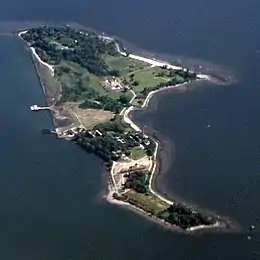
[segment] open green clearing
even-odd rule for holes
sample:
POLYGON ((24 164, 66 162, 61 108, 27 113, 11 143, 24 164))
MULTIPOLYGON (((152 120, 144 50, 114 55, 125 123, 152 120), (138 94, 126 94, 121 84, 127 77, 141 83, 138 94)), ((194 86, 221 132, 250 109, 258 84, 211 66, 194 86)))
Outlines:
MULTIPOLYGON (((68 61, 62 61, 56 68, 59 78, 63 85, 71 89, 76 89, 80 81, 81 87, 80 91, 74 91, 75 96, 69 96, 75 101, 79 99, 83 100, 89 97, 89 89, 93 89, 101 95, 106 95, 114 99, 117 99, 123 94, 127 96, 131 99, 133 95, 130 91, 114 90, 110 90, 104 87, 104 83, 107 77, 103 76, 104 77, 97 76, 88 72, 87 70, 76 63, 68 61)), ((111 68, 118 69, 121 76, 122 81, 125 80, 133 89, 137 94, 141 92, 146 88, 147 89, 156 87, 158 84, 167 82, 171 79, 166 75, 162 74, 166 71, 157 67, 144 67, 144 65, 138 61, 133 60, 127 57, 120 56, 120 57, 109 56, 111 60, 116 61, 111 68), (129 61, 131 61, 131 69, 127 68, 129 61), (132 82, 137 82, 137 86, 136 84, 132 82), (135 71, 133 73, 130 71, 135 71)))
POLYGON ((134 147, 131 151, 131 157, 132 159, 137 160, 144 157, 145 155, 146 157, 146 153, 144 149, 140 147, 134 147))
POLYGON ((141 70, 149 66, 150 65, 144 62, 132 59, 128 57, 122 56, 119 54, 118 56, 114 56, 108 55, 105 56, 104 59, 108 65, 110 69, 114 70, 118 70, 120 74, 120 76, 125 76, 136 71, 141 70))
POLYGON ((156 215, 160 212, 166 210, 169 206, 169 204, 168 204, 152 194, 146 194, 138 193, 132 190, 131 190, 124 194, 124 195, 129 202, 142 209, 149 213, 153 213, 151 214, 156 215))
POLYGON ((77 99, 84 100, 89 98, 89 94, 93 89, 93 93, 97 91, 99 95, 106 95, 111 98, 115 99, 115 100, 119 98, 122 94, 126 96, 130 99, 134 96, 129 90, 127 91, 110 90, 104 87, 104 83, 107 77, 99 77, 95 75, 88 72, 87 70, 76 63, 68 61, 63 61, 57 66, 56 71, 63 86, 65 86, 71 89, 76 89, 80 81, 81 86, 81 90, 73 92, 76 95, 71 97, 73 101, 79 100, 77 99))
POLYGON ((133 86, 133 89, 137 94, 144 90, 144 88, 153 88, 157 86, 158 84, 167 82, 171 79, 165 74, 165 70, 161 68, 157 67, 149 67, 149 68, 138 71, 135 73, 134 74, 134 80, 138 82, 138 84, 137 86, 133 86))

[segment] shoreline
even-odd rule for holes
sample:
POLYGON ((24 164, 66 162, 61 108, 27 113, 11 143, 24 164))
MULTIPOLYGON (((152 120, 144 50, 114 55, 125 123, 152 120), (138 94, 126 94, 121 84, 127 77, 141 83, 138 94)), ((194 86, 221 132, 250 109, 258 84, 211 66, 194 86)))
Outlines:
MULTIPOLYGON (((29 46, 29 47, 32 52, 32 53, 37 60, 38 61, 43 65, 46 66, 51 72, 53 77, 54 75, 54 66, 49 64, 48 63, 43 61, 39 56, 36 51, 34 47, 29 46)), ((22 31, 18 33, 18 36, 22 39, 23 39, 22 36, 22 34, 24 34, 28 31, 26 30, 24 31, 22 31)))
MULTIPOLYGON (((113 204, 124 207, 133 211, 162 226, 173 231, 193 235, 200 232, 229 233, 234 233, 241 232, 241 228, 238 223, 234 222, 227 218, 219 215, 209 210, 205 209, 198 208, 198 206, 190 204, 185 202, 184 205, 189 206, 205 214, 210 214, 216 218, 216 222, 211 225, 202 225, 191 227, 192 228, 183 229, 176 225, 170 223, 149 213, 138 207, 127 202, 113 198, 113 194, 117 191, 112 187, 115 187, 113 174, 112 174, 114 162, 111 170, 107 172, 108 176, 107 181, 106 191, 106 195, 102 196, 107 202, 113 204)), ((153 161, 151 175, 149 181, 149 190, 151 193, 170 205, 178 202, 183 203, 181 199, 179 198, 175 201, 165 198, 161 193, 156 191, 156 187, 154 184, 154 182, 157 177, 157 175, 161 173, 160 169, 161 163, 160 152, 161 141, 156 137, 152 136, 156 144, 156 149, 152 159, 153 161)), ((127 122, 133 129, 141 131, 141 127, 138 126, 131 118, 131 112, 135 110, 142 110, 143 108, 137 108, 132 106, 124 111, 124 119, 127 118, 127 122)), ((153 91, 153 95, 164 90, 175 89, 171 87, 166 87, 159 90, 153 91)), ((144 108, 148 107, 152 96, 149 99, 149 100, 144 108)), ((184 83, 178 85, 181 86, 190 83, 184 83)))
MULTIPOLYGON (((129 208, 133 210, 138 212, 153 221, 167 228, 184 233, 190 233, 200 231, 205 231, 214 229, 218 230, 226 227, 226 223, 223 221, 222 223, 219 221, 211 225, 201 225, 185 229, 185 230, 176 225, 172 224, 149 213, 140 208, 133 205, 127 202, 119 200, 113 198, 113 193, 117 191, 110 186, 115 186, 113 174, 112 174, 114 163, 112 167, 108 174, 112 178, 112 185, 108 179, 108 190, 107 195, 103 197, 110 203, 129 208)), ((173 86, 165 87, 161 89, 149 92, 141 108, 137 108, 133 106, 131 106, 124 111, 123 116, 124 121, 130 125, 134 130, 141 132, 141 127, 136 124, 130 117, 129 115, 132 111, 136 110, 140 110, 144 108, 148 107, 149 103, 151 99, 157 92, 161 92, 168 89, 173 89, 190 83, 188 82, 186 83, 180 84, 173 86)), ((155 142, 156 146, 152 161, 151 169, 150 167, 149 171, 151 171, 151 175, 149 179, 149 183, 148 187, 150 192, 155 196, 170 205, 174 204, 174 201, 167 199, 153 188, 153 183, 156 177, 159 164, 158 158, 159 154, 158 147, 159 149, 159 140, 156 139, 155 142)))
MULTIPOLYGON (((119 200, 113 198, 113 194, 116 190, 116 186, 112 172, 114 164, 114 161, 112 167, 109 173, 112 180, 110 182, 108 179, 108 192, 105 197, 108 202, 119 205, 129 207, 137 211, 146 216, 150 219, 154 220, 160 224, 162 224, 175 230, 180 230, 183 232, 191 232, 201 230, 214 229, 223 227, 219 221, 212 225, 202 225, 189 228, 185 230, 181 229, 180 227, 165 221, 129 203, 119 200)), ((129 115, 133 110, 137 110, 142 109, 148 107, 150 101, 153 96, 157 93, 169 89, 173 89, 185 85, 189 84, 192 82, 188 82, 181 84, 176 84, 178 85, 164 87, 160 89, 149 92, 140 108, 135 107, 131 105, 131 106, 122 110, 123 119, 130 127, 136 131, 141 132, 141 128, 131 119, 129 115)), ((157 173, 158 163, 158 154, 159 140, 155 140, 156 148, 152 160, 151 166, 149 167, 149 171, 151 171, 151 175, 149 179, 149 190, 152 194, 170 205, 172 205, 174 202, 164 197, 153 189, 153 182, 156 177, 157 173)), ((149 59, 139 56, 130 54, 129 57, 135 59, 143 61, 148 63, 154 66, 166 66, 175 70, 179 69, 183 69, 187 70, 186 68, 178 67, 165 62, 149 59)), ((40 63, 45 66, 50 70, 52 76, 54 77, 54 66, 47 63, 42 60, 39 56, 34 48, 29 46, 31 51, 31 55, 40 63)), ((196 81, 207 80, 211 80, 211 76, 204 74, 198 74, 196 81)), ((17 34, 23 41, 22 35, 28 31, 23 31, 17 34)), ((123 55, 119 48, 118 44, 116 43, 117 48, 119 53, 123 55)), ((135 97, 135 93, 133 91, 133 98, 130 100, 133 101, 135 97)))
POLYGON ((39 80, 42 87, 43 94, 44 94, 47 105, 52 108, 50 111, 53 124, 55 130, 57 134, 57 136, 62 138, 64 138, 59 135, 60 130, 63 129, 70 129, 76 127, 81 124, 79 123, 81 122, 74 122, 73 118, 72 117, 68 112, 66 115, 67 110, 64 115, 64 109, 61 113, 62 107, 58 105, 58 103, 62 95, 62 90, 60 85, 58 93, 53 93, 49 91, 46 85, 43 81, 41 76, 40 67, 42 65, 48 69, 51 75, 51 77, 55 77, 55 66, 43 61, 37 53, 35 49, 36 48, 31 47, 27 41, 23 39, 21 35, 27 32, 27 30, 25 30, 18 33, 18 37, 25 43, 28 48, 31 57, 39 80), (68 120, 69 123, 65 123, 65 125, 64 126, 62 122, 64 120, 68 120))

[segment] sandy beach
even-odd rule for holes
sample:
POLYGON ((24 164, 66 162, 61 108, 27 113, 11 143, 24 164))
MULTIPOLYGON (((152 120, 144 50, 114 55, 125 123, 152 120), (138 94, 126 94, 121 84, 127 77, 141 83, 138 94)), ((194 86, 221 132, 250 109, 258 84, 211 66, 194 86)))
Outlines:
POLYGON ((54 75, 54 66, 47 63, 42 60, 37 53, 35 49, 36 48, 30 47, 31 50, 33 54, 38 61, 45 66, 51 71, 52 75, 53 77, 54 75))
POLYGON ((133 106, 131 106, 125 110, 123 114, 123 118, 126 123, 130 125, 130 127, 134 129, 135 131, 140 132, 141 132, 141 128, 130 119, 129 114, 135 107, 133 106))
MULTIPOLYGON (((120 50, 120 48, 118 44, 116 42, 116 47, 118 52, 123 56, 127 56, 132 59, 138 60, 149 64, 153 67, 161 67, 165 66, 168 69, 178 70, 182 70, 187 71, 187 68, 179 66, 173 65, 165 61, 162 61, 154 59, 144 57, 134 54, 128 54, 125 52, 120 50)), ((211 78, 209 75, 205 74, 199 74, 198 73, 197 78, 205 80, 211 80, 211 78)), ((113 39, 111 38, 110 38, 111 40, 113 39)))
MULTIPOLYGON (((47 63, 42 60, 37 53, 34 47, 30 47, 30 49, 33 55, 39 62, 45 66, 51 71, 52 75, 53 77, 54 75, 54 66, 47 63)), ((22 34, 24 34, 28 31, 22 31, 18 33, 18 35, 21 39, 22 38, 22 34)))

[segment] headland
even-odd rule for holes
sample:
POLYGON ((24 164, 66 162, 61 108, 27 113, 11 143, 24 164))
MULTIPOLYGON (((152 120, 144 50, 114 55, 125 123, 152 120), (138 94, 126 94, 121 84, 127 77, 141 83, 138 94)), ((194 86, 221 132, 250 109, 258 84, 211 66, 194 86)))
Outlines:
POLYGON ((211 76, 204 74, 199 74, 194 71, 162 61, 148 58, 133 54, 122 48, 121 43, 110 37, 81 29, 77 29, 70 26, 43 26, 22 31, 18 35, 28 44, 46 97, 46 101, 51 111, 56 128, 57 136, 73 141, 88 152, 94 153, 103 160, 109 173, 108 183, 109 191, 106 197, 107 201, 129 207, 168 227, 187 232, 209 229, 214 230, 226 230, 232 226, 220 216, 199 211, 194 208, 175 201, 172 201, 158 193, 153 186, 153 181, 158 170, 158 141, 148 136, 142 128, 132 121, 130 114, 133 109, 145 109, 153 95, 160 91, 171 88, 176 88, 196 81, 211 80, 211 76))

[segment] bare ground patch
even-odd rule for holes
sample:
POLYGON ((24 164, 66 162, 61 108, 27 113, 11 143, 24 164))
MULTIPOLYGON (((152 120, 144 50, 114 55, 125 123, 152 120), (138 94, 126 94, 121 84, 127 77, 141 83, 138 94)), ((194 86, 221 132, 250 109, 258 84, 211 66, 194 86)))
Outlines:
POLYGON ((66 108, 71 112, 72 116, 76 118, 86 129, 88 129, 92 128, 99 123, 106 121, 112 118, 115 115, 111 112, 100 109, 85 109, 79 108, 79 102, 66 102, 64 105, 65 109, 66 108))

